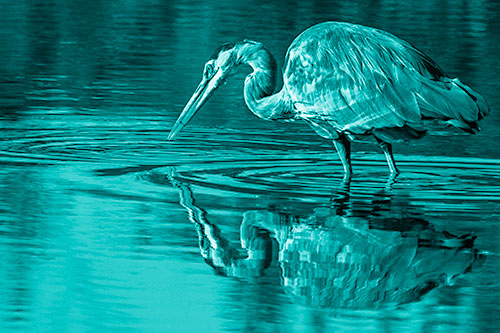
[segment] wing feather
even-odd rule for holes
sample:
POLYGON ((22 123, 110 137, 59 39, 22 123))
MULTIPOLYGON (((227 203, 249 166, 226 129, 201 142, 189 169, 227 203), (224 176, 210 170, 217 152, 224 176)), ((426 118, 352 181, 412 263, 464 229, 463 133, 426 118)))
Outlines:
POLYGON ((441 69, 430 59, 408 43, 392 35, 376 29, 344 23, 324 23, 308 29, 293 42, 288 51, 284 76, 285 85, 295 105, 299 117, 312 122, 321 122, 320 126, 331 126, 330 132, 349 132, 355 134, 363 134, 374 129, 409 126, 420 127, 422 118, 418 102, 414 92, 419 90, 422 85, 422 79, 436 80, 445 75, 441 69))

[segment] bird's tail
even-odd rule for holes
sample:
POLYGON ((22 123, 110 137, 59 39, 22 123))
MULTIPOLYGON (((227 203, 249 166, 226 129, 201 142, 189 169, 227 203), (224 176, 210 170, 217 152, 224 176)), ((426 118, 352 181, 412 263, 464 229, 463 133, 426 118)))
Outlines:
POLYGON ((436 119, 447 123, 470 133, 474 133, 474 130, 479 130, 477 122, 489 113, 489 107, 485 99, 479 94, 466 85, 462 83, 456 78, 454 79, 444 78, 438 81, 425 80, 422 84, 421 89, 416 94, 417 100, 424 118, 436 119))

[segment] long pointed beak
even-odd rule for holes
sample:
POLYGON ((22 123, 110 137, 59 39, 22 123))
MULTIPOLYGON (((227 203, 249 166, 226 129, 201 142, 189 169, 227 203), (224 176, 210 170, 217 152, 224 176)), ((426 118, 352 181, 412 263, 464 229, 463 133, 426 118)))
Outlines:
POLYGON ((221 74, 220 71, 209 79, 203 78, 198 86, 176 121, 170 132, 168 136, 169 141, 175 138, 176 135, 185 127, 195 114, 203 105, 213 93, 218 86, 220 79, 221 74))

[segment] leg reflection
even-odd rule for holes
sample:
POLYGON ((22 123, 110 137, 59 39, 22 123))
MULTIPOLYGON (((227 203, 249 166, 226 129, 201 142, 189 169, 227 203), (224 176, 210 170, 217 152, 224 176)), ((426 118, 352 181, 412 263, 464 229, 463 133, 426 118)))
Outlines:
MULTIPOLYGON (((483 259, 474 247, 474 235, 455 236, 447 232, 437 231, 411 203, 409 197, 399 196, 383 190, 372 195, 371 200, 366 199, 366 193, 357 201, 348 183, 340 187, 328 207, 311 203, 312 207, 294 214, 280 210, 251 210, 244 212, 240 233, 242 249, 235 248, 222 235, 219 229, 208 221, 204 210, 196 206, 191 189, 171 170, 169 177, 173 186, 179 190, 181 205, 187 209, 190 219, 197 228, 201 252, 206 261, 221 274, 244 278, 256 278, 262 275, 273 259, 273 245, 277 247, 277 259, 281 272, 281 285, 294 299, 309 306, 339 308, 372 308, 415 301, 434 288, 450 283, 457 277, 480 265, 483 259)), ((295 201, 287 201, 285 205, 276 203, 275 207, 289 207, 295 201)))

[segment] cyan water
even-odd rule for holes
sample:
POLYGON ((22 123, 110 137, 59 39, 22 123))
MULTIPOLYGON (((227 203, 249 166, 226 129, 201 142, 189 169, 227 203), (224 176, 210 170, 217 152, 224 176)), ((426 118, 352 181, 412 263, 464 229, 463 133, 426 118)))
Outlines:
POLYGON ((500 330, 500 120, 499 105, 500 3, 493 0, 449 1, 179 1, 34 1, 3 1, 0 5, 0 331, 215 331, 288 332, 292 331, 439 332, 492 332, 500 330), (282 65, 286 48, 296 35, 314 23, 329 20, 347 21, 382 28, 411 42, 435 59, 444 69, 484 95, 493 111, 481 124, 483 131, 474 136, 453 132, 434 133, 421 140, 393 147, 402 175, 391 180, 382 152, 370 144, 354 144, 354 176, 350 185, 342 181, 342 167, 331 144, 321 139, 304 123, 283 124, 259 120, 245 108, 242 93, 245 70, 224 85, 173 143, 166 140, 170 128, 201 77, 204 63, 220 43, 247 38, 264 42, 282 65))

